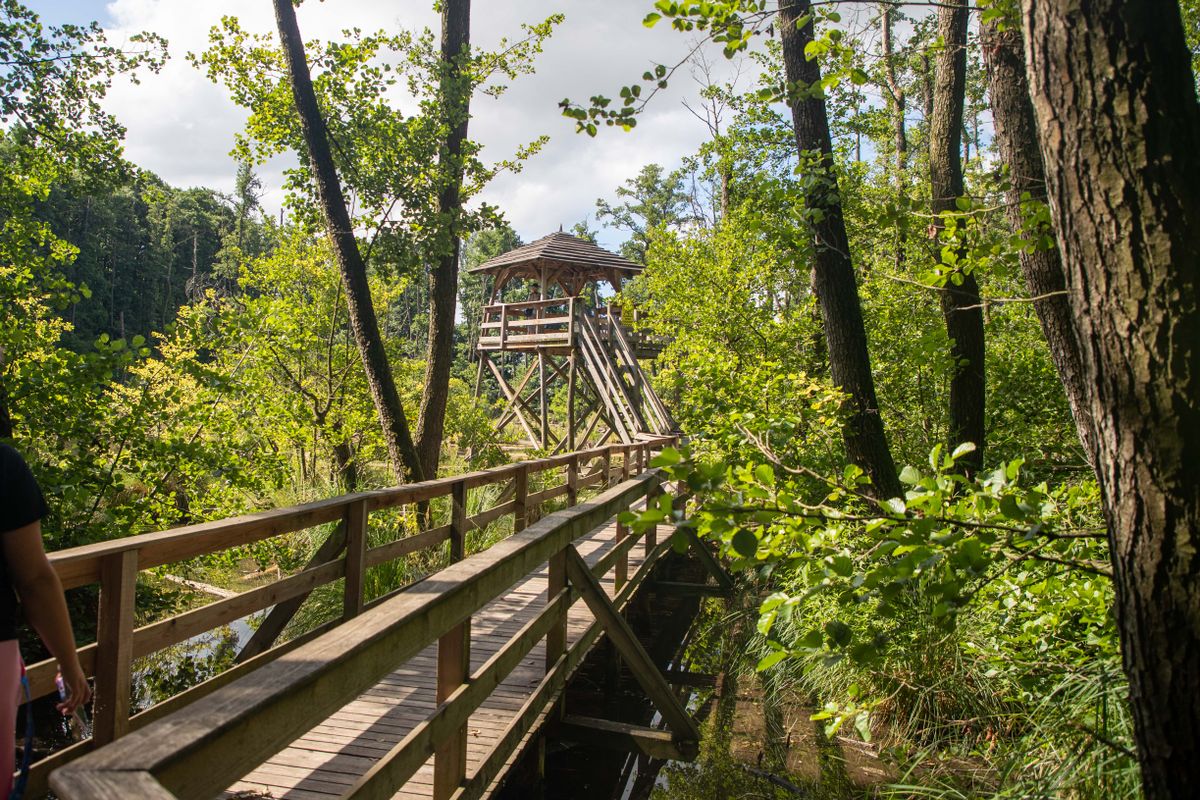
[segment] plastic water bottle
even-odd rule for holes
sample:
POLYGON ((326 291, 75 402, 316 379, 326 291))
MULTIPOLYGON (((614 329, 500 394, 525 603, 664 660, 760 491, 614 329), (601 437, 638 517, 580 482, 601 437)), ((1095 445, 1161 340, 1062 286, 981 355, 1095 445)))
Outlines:
MULTIPOLYGON (((81 705, 74 710, 70 717, 69 723, 73 740, 78 742, 91 737, 92 733, 91 723, 88 721, 85 709, 81 705)), ((55 681, 60 700, 66 702, 70 694, 61 674, 57 674, 55 681)))

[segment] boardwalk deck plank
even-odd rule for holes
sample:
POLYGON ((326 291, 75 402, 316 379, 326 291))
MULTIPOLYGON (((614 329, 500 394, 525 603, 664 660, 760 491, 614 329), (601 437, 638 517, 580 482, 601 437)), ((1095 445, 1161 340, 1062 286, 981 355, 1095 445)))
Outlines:
MULTIPOLYGON (((237 792, 258 792, 279 800, 328 800, 339 795, 435 709, 437 646, 431 646, 379 681, 346 706, 280 751, 224 793, 226 798, 237 792)), ((468 721, 467 764, 469 776, 479 767, 544 676, 545 645, 539 642, 484 702, 468 721)), ((479 611, 472 620, 471 669, 478 669, 544 607, 548 572, 546 564, 513 586, 507 593, 479 611)), ((608 524, 575 544, 587 562, 593 564, 614 546, 615 524, 608 524)), ((432 797, 432 757, 394 796, 398 800, 413 800, 432 797)), ((578 641, 594 620, 585 603, 577 601, 568 614, 567 644, 578 641)), ((628 553, 631 573, 641 565, 645 550, 639 544, 628 553)), ((610 597, 615 593, 611 573, 600 582, 610 597)))

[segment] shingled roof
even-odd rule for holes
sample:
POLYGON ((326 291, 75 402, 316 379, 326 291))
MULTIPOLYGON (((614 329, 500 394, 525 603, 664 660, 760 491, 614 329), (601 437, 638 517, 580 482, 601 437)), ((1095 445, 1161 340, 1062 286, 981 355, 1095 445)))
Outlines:
POLYGON ((642 271, 643 267, 580 238, 560 231, 550 234, 531 243, 512 250, 470 269, 471 273, 496 271, 502 268, 520 265, 579 268, 636 273, 642 271))

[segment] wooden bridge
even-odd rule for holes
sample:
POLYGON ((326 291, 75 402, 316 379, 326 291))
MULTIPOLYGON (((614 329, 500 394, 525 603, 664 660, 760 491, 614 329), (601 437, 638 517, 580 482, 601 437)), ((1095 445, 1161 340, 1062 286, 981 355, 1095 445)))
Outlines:
MULTIPOLYGON (((466 474, 52 553, 51 559, 66 587, 100 584, 97 642, 80 650, 85 669, 95 677, 95 735, 34 765, 29 797, 51 788, 64 799, 248 797, 304 798, 486 797, 550 718, 561 733, 662 757, 690 758, 696 752, 698 731, 673 689, 646 654, 620 613, 671 545, 653 527, 638 536, 615 518, 619 513, 659 499, 665 489, 661 471, 647 467, 652 453, 675 440, 664 436, 651 441, 612 445, 466 474), (323 525, 337 525, 313 562, 296 574, 195 610, 136 627, 135 598, 139 572, 323 525), (342 580, 341 615, 281 646, 266 647, 282 626, 266 619, 239 664, 161 703, 131 715, 131 675, 135 659, 268 608, 286 616, 316 587, 342 580), (666 731, 571 715, 561 702, 563 687, 601 636, 608 636, 668 726, 666 731), (446 565, 414 583, 369 601, 362 591, 368 568, 423 554, 446 565), (371 515, 431 503, 446 519, 436 528, 381 543, 371 515), (475 553, 476 532, 510 517, 512 534, 475 553), (486 488, 495 505, 468 515, 472 493, 486 488), (541 516, 542 509, 565 502, 565 508, 541 516)), ((704 594, 729 590, 728 579, 709 551, 693 538, 692 549, 718 583, 689 587, 704 594)), ((29 667, 34 697, 54 693, 54 661, 29 667)))

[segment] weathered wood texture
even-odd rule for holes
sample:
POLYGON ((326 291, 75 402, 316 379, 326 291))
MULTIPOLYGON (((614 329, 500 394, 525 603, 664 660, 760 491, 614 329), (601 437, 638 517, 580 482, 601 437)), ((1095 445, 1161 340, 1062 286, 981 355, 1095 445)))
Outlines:
MULTIPOLYGON (((273 634, 235 668, 131 718, 129 714, 129 667, 132 661, 267 608, 290 606, 289 616, 315 587, 345 578, 345 621, 388 601, 391 596, 366 603, 362 593, 363 569, 450 542, 452 560, 465 556, 466 534, 511 513, 514 532, 524 529, 531 513, 536 517, 538 505, 571 493, 569 466, 576 465, 576 491, 600 481, 590 464, 632 451, 658 449, 671 439, 664 438, 632 445, 616 445, 494 468, 439 480, 360 493, 293 507, 60 551, 49 556, 66 587, 101 582, 99 642, 81 647, 81 661, 87 674, 96 676, 96 728, 100 742, 109 742, 154 721, 281 657, 314 636, 270 650, 273 634), (292 531, 339 522, 325 551, 327 560, 317 560, 298 573, 273 583, 134 629, 134 589, 139 570, 218 552, 292 531), (451 499, 450 524, 368 549, 366 536, 371 512, 432 500, 443 496, 451 499), (469 516, 466 509, 469 490, 490 485, 508 485, 493 507, 469 516), (528 493, 529 476, 544 473, 549 488, 537 493, 528 493), (565 470, 562 485, 552 485, 565 470)), ((93 749, 89 740, 34 764, 28 797, 46 793, 48 773, 93 749)), ((29 666, 32 695, 39 698, 55 692, 53 659, 29 666)), ((634 455, 636 462, 645 463, 644 455, 634 455)))

